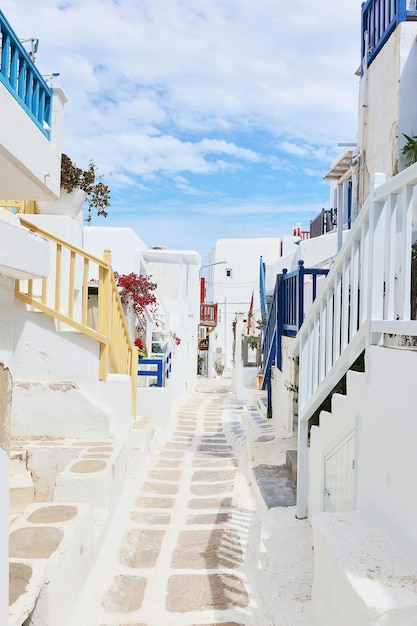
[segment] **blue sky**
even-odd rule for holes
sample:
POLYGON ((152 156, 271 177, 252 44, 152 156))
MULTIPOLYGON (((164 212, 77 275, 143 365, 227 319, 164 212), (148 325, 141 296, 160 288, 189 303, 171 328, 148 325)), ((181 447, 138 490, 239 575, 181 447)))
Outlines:
POLYGON ((83 168, 92 158, 113 194, 108 219, 94 218, 93 225, 130 226, 147 244, 197 250, 204 259, 218 238, 279 236, 289 234, 298 221, 308 230, 310 220, 324 207, 329 207, 329 186, 322 178, 339 152, 338 143, 355 141, 358 79, 354 74, 360 63, 360 0, 326 0, 289 2, 285 0, 57 0, 1 0, 2 11, 19 37, 38 37, 40 41, 36 63, 42 74, 60 72, 56 82, 62 85, 69 99, 65 109, 63 149, 83 168))

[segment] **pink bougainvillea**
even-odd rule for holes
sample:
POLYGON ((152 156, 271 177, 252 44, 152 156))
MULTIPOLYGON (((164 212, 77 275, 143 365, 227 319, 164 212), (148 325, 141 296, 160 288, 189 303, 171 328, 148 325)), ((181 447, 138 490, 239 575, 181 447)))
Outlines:
POLYGON ((152 281, 150 276, 139 274, 131 273, 127 275, 121 275, 115 272, 115 279, 120 291, 120 297, 123 304, 132 306, 138 318, 139 327, 142 331, 146 326, 146 321, 144 316, 145 308, 156 323, 157 320, 157 300, 154 292, 157 288, 157 284, 152 281))
POLYGON ((171 338, 175 345, 180 345, 181 341, 181 339, 175 334, 177 333, 170 333, 171 338))

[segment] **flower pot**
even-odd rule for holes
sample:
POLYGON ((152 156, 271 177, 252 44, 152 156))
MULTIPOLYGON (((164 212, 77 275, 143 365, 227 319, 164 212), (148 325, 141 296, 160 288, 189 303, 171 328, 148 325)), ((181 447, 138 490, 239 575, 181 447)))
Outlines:
POLYGON ((41 214, 52 215, 58 215, 76 217, 82 208, 86 198, 86 192, 78 188, 69 193, 61 188, 60 197, 57 201, 39 201, 38 204, 39 211, 41 214))

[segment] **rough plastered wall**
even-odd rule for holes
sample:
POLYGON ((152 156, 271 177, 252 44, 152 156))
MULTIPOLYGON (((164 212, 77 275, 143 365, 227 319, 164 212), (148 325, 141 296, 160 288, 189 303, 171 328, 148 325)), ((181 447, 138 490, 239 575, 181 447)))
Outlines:
POLYGON ((291 437, 293 433, 293 422, 294 414, 297 410, 295 403, 298 396, 297 389, 297 381, 294 375, 294 371, 295 363, 292 357, 292 351, 295 339, 287 337, 282 337, 282 371, 275 367, 272 368, 272 420, 275 428, 278 434, 283 437, 291 437))
POLYGON ((367 73, 361 78, 359 90, 358 131, 358 147, 361 152, 359 180, 359 204, 361 207, 369 192, 369 180, 371 175, 375 173, 383 173, 389 178, 395 174, 396 164, 399 106, 398 84, 399 80, 399 29, 397 28, 369 67, 367 73))
POLYGON ((417 85, 415 79, 417 68, 417 24, 412 20, 400 24, 385 44, 360 81, 358 119, 358 146, 361 152, 359 182, 359 204, 363 203, 369 192, 369 177, 376 173, 384 173, 388 179, 404 168, 404 161, 399 154, 406 140, 402 134, 417 135, 417 118, 415 106, 417 95, 417 85))
MULTIPOLYGON (((13 297, 14 283, 12 279, 0 274, 0 414, 0 539, 0 624, 7 624, 8 618, 8 536, 9 514, 9 459, 11 406, 12 396, 12 376, 9 369, 12 361, 13 329, 13 297)), ((2 255, 6 252, 3 248, 2 255)))
MULTIPOLYGON (((3 477, 8 477, 9 459, 10 435, 10 421, 12 390, 12 380, 11 375, 7 367, 2 363, 0 363, 0 478, 3 485, 3 477)), ((8 604, 8 533, 0 533, 0 624, 7 624, 8 604)), ((9 495, 9 490, 2 488, 0 491, 0 518, 3 527, 3 521, 8 521, 9 495)))

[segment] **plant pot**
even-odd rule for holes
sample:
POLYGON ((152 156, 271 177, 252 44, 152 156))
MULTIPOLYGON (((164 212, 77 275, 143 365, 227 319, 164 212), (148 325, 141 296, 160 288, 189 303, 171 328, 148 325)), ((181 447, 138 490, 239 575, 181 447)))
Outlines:
POLYGON ((81 210, 86 198, 86 192, 78 188, 69 193, 61 188, 60 193, 61 193, 60 198, 56 201, 39 201, 38 203, 39 213, 47 215, 56 215, 76 217, 81 210))

